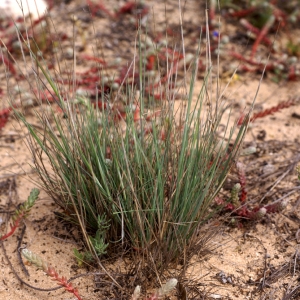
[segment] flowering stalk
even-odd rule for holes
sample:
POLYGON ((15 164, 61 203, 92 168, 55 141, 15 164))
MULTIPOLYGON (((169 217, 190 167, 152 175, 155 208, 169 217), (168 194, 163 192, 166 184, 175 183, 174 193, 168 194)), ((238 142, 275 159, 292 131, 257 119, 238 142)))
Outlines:
POLYGON ((39 193, 39 189, 33 188, 26 202, 23 203, 18 210, 16 210, 14 215, 12 218, 13 221, 11 225, 10 223, 11 230, 7 233, 4 235, 0 236, 0 240, 2 241, 6 239, 11 236, 20 225, 21 221, 26 218, 38 197, 39 193))
POLYGON ((239 193, 241 190, 241 185, 242 184, 238 183, 234 185, 231 191, 231 196, 230 201, 236 208, 240 206, 241 205, 239 197, 239 193))
POLYGON ((72 283, 68 282, 66 277, 62 276, 60 278, 54 267, 49 266, 47 262, 43 261, 40 257, 29 250, 25 248, 25 249, 22 250, 22 254, 29 262, 33 264, 40 269, 42 269, 48 276, 52 277, 52 280, 57 281, 57 283, 65 288, 65 290, 75 295, 78 300, 82 300, 77 289, 72 286, 72 283))

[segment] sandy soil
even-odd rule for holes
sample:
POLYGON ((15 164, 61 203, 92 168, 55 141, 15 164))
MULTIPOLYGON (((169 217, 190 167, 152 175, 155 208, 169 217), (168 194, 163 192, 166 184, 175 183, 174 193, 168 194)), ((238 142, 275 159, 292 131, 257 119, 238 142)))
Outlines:
MULTIPOLYGON (((248 181, 248 202, 253 203, 271 203, 285 196, 289 205, 280 213, 267 215, 262 221, 245 223, 242 228, 230 225, 230 218, 220 227, 220 233, 211 242, 212 251, 207 256, 195 258, 188 272, 191 281, 186 283, 186 288, 192 300, 196 281, 198 292, 194 299, 289 299, 283 296, 297 287, 300 274, 299 261, 299 241, 296 236, 300 223, 298 192, 296 188, 299 184, 294 169, 299 160, 300 122, 300 106, 293 106, 273 115, 257 120, 249 128, 246 138, 245 146, 256 146, 258 153, 241 159, 245 164, 248 181)), ((88 272, 83 268, 78 268, 73 253, 73 248, 81 249, 84 245, 78 242, 76 229, 60 221, 54 213, 61 211, 42 190, 38 201, 25 223, 26 231, 23 239, 18 246, 21 228, 15 235, 4 242, 5 252, 18 275, 31 285, 42 289, 56 287, 55 283, 40 270, 33 266, 25 266, 31 275, 27 277, 21 268, 17 254, 21 248, 26 246, 56 268, 59 274, 68 278, 88 272)), ((51 13, 58 29, 69 33, 68 39, 62 43, 65 58, 72 47, 71 35, 72 27, 71 16, 76 15, 80 21, 76 43, 80 55, 87 54, 92 55, 96 52, 104 53, 107 61, 113 61, 119 56, 122 64, 130 60, 134 52, 135 31, 131 28, 124 29, 127 19, 114 23, 103 13, 93 18, 93 22, 86 21, 89 15, 80 1, 74 1, 69 4, 56 4, 51 13), (97 48, 95 44, 95 37, 102 46, 97 48), (121 38, 125 31, 127 38, 121 38)), ((26 200, 31 189, 35 186, 36 177, 30 166, 32 159, 26 145, 27 133, 12 115, 0 134, 0 208, 1 232, 8 230, 6 210, 13 211, 18 204, 26 200)), ((43 299, 75 299, 62 289, 55 291, 38 291, 19 283, 1 249, 0 254, 0 299, 22 299, 26 300, 43 299)), ((300 92, 300 83, 282 81, 278 84, 272 81, 272 75, 268 74, 261 84, 255 106, 254 112, 269 108, 281 102, 298 96, 300 92)), ((238 78, 223 92, 229 103, 235 104, 233 113, 238 117, 246 105, 251 105, 261 78, 258 74, 239 74, 238 78)), ((167 1, 167 6, 157 1, 146 1, 151 9, 149 16, 154 32, 165 24, 166 15, 169 24, 178 26, 178 1, 167 1)), ((72 282, 78 288, 83 299, 113 299, 111 295, 105 295, 95 276, 77 278, 72 282)), ((185 2, 184 23, 189 28, 199 29, 199 25, 204 19, 203 11, 197 0, 185 2)), ((1 99, 2 107, 7 107, 7 77, 1 64, 0 69, 0 86, 4 90, 1 99)), ((187 37, 187 51, 192 53, 198 45, 193 45, 193 33, 187 37)), ((122 5, 123 1, 102 1, 111 10, 122 5)), ((83 70, 92 64, 78 58, 78 69, 83 70)), ((38 125, 33 112, 28 108, 27 117, 38 125)), ((16 84, 16 80, 13 76, 8 79, 8 85, 13 88, 16 84)), ((230 77, 222 76, 221 85, 224 89, 230 77)), ((237 178, 232 174, 227 183, 229 187, 237 178)), ((196 87, 201 88, 202 80, 200 75, 196 87)), ((89 271, 102 272, 91 268, 89 271)), ((224 24, 225 30, 231 26, 224 24)), ((220 57, 227 63, 228 59, 220 57)))

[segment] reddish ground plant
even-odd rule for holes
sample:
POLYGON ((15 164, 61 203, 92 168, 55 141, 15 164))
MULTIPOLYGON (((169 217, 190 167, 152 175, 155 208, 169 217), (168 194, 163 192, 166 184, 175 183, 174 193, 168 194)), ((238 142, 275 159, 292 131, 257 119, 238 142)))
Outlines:
POLYGON ((0 131, 4 126, 5 128, 5 126, 8 121, 8 120, 11 110, 10 108, 4 108, 6 109, 2 109, 0 112, 0 131))
MULTIPOLYGON (((258 119, 263 118, 269 115, 273 115, 274 113, 279 112, 284 109, 295 105, 299 102, 298 99, 290 99, 292 100, 288 100, 280 102, 279 104, 268 109, 266 109, 256 113, 254 113, 250 119, 250 122, 253 122, 258 119)), ((237 123, 238 125, 242 124, 244 120, 244 116, 242 115, 239 119, 237 123)))
POLYGON ((12 222, 10 226, 11 227, 10 231, 0 237, 0 240, 3 241, 9 237, 13 235, 13 234, 20 225, 23 219, 25 219, 28 215, 30 211, 38 197, 39 193, 39 189, 33 189, 30 194, 26 202, 25 202, 21 205, 19 209, 16 210, 12 218, 12 222))
POLYGON ((48 264, 37 255, 27 249, 22 249, 22 254, 29 262, 33 264, 40 269, 41 269, 49 276, 61 286, 67 291, 75 296, 78 300, 82 300, 76 287, 75 289, 70 281, 69 283, 67 279, 65 276, 60 277, 54 267, 49 266, 48 264))
POLYGON ((222 197, 215 197, 215 204, 224 208, 224 211, 228 212, 232 212, 232 216, 235 216, 244 220, 259 220, 263 218, 267 214, 273 213, 277 213, 283 210, 287 205, 287 201, 284 200, 276 201, 270 204, 264 205, 256 205, 250 208, 250 206, 247 202, 247 180, 245 171, 245 167, 242 163, 238 162, 236 165, 238 180, 239 178, 239 183, 235 184, 231 190, 231 195, 226 202, 222 197))

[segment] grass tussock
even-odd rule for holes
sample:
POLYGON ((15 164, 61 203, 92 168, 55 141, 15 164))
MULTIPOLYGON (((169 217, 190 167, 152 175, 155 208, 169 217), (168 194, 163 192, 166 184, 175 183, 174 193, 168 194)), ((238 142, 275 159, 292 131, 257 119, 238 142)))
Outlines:
POLYGON ((175 109, 175 97, 168 84, 174 77, 173 71, 163 87, 165 97, 158 106, 147 99, 146 87, 145 65, 143 61, 143 49, 139 48, 140 57, 137 63, 139 71, 139 85, 123 83, 116 94, 102 94, 100 98, 92 99, 74 94, 66 95, 56 79, 58 74, 53 74, 46 68, 43 60, 31 53, 38 87, 42 87, 46 84, 51 94, 55 96, 63 113, 59 115, 49 102, 47 109, 34 110, 41 126, 34 126, 26 117, 16 110, 18 116, 28 129, 30 136, 28 143, 33 157, 34 167, 42 187, 64 211, 65 218, 81 227, 88 250, 95 256, 118 254, 125 251, 136 254, 156 270, 164 270, 171 262, 185 262, 195 253, 195 245, 199 245, 198 231, 216 212, 212 204, 238 154, 247 126, 247 117, 241 126, 230 126, 230 115, 225 114, 227 104, 219 99, 216 92, 212 92, 212 82, 211 69, 207 70, 200 92, 196 94, 195 89, 199 52, 195 56, 190 67, 190 77, 185 79, 189 86, 187 90, 187 100, 183 100, 181 106, 175 109), (116 111, 110 109, 110 104, 118 97, 126 98, 126 110, 121 122, 116 122, 116 111), (225 121, 225 130, 220 130, 225 121))

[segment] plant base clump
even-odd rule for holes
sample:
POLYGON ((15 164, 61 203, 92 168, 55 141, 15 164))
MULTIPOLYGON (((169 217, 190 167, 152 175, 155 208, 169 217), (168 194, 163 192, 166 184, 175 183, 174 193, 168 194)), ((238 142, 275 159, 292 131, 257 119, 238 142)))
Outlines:
POLYGON ((80 225, 87 236, 86 242, 92 253, 98 256, 115 251, 131 249, 135 253, 152 257, 158 266, 180 259, 183 253, 189 254, 189 248, 199 229, 212 215, 211 204, 222 185, 238 152, 247 125, 242 125, 234 136, 234 131, 230 131, 228 141, 216 135, 222 116, 220 112, 214 114, 212 110, 203 113, 200 108, 204 105, 205 100, 202 93, 198 98, 198 103, 192 108, 193 86, 192 82, 188 106, 178 126, 171 101, 161 107, 161 117, 157 117, 148 122, 146 116, 150 114, 144 109, 143 98, 140 98, 138 122, 133 112, 127 111, 125 122, 126 126, 122 127, 115 123, 112 112, 108 110, 101 110, 88 99, 83 103, 60 102, 64 112, 64 119, 52 112, 51 116, 43 115, 39 116, 43 127, 43 131, 33 127, 24 117, 20 116, 30 132, 31 138, 29 142, 32 150, 38 147, 43 154, 33 151, 35 167, 44 188, 64 210, 73 221, 80 225), (47 156, 48 165, 44 164, 47 156))
MULTIPOLYGON (((186 58, 184 50, 180 52, 167 48, 166 57, 173 56, 164 74, 159 73, 160 78, 149 77, 148 52, 142 49, 141 36, 139 31, 139 58, 133 61, 116 90, 104 90, 104 82, 94 95, 76 95, 76 79, 74 78, 74 93, 68 94, 62 81, 48 70, 43 59, 32 51, 28 41, 24 41, 35 65, 36 83, 30 85, 32 89, 41 90, 41 104, 49 94, 48 108, 35 111, 41 127, 36 127, 12 105, 13 109, 30 133, 28 143, 32 153, 35 169, 42 187, 64 211, 66 219, 80 226, 87 250, 84 254, 74 251, 78 260, 88 262, 91 256, 95 258, 125 251, 138 255, 155 270, 162 270, 171 263, 189 259, 193 254, 199 228, 217 212, 212 205, 227 176, 229 171, 237 156, 247 128, 249 116, 238 127, 225 112, 227 105, 220 94, 213 102, 213 94, 207 95, 214 88, 209 66, 200 91, 195 94, 195 84, 199 65, 200 45, 194 57, 186 58), (184 65, 184 79, 182 83, 176 82, 179 63, 184 65), (181 107, 177 108, 175 101, 182 91, 185 99, 181 101, 181 107), (53 98, 59 107, 60 115, 53 107, 53 98), (126 105, 120 107, 121 99, 126 99, 126 105), (44 93, 45 87, 49 93, 44 93)), ((160 51, 154 53, 158 64, 160 51)), ((211 60, 206 64, 211 67, 211 60)))

